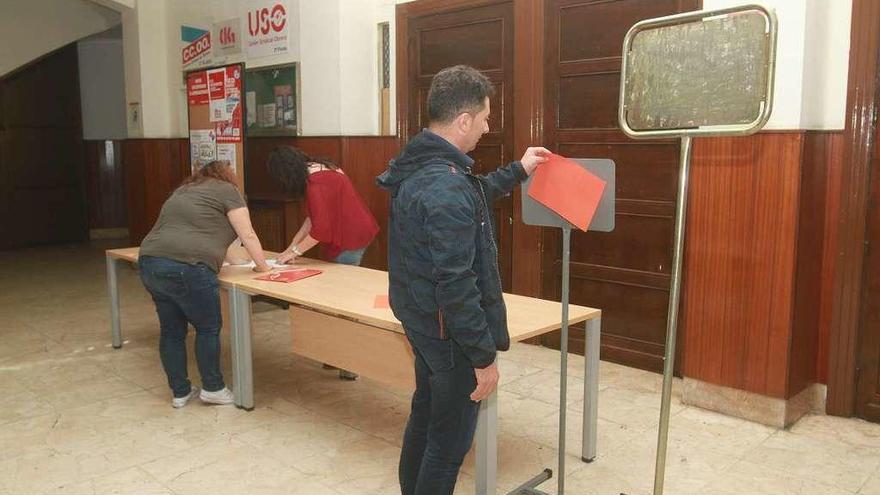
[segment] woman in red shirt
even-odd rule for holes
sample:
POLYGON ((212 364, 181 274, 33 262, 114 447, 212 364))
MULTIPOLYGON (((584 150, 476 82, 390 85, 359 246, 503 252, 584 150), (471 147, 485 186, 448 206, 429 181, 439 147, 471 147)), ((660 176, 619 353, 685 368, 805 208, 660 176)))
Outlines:
MULTIPOLYGON (((270 175, 280 182, 283 190, 298 199, 305 199, 307 217, 287 249, 276 258, 279 263, 291 263, 318 244, 322 244, 323 258, 328 261, 352 265, 360 265, 364 252, 379 231, 378 223, 348 177, 336 164, 329 160, 310 157, 299 149, 288 146, 275 148, 269 155, 267 164, 270 175)), ((340 377, 354 379, 356 375, 340 370, 340 377)))
POLYGON ((338 166, 329 160, 310 157, 300 150, 289 146, 277 148, 270 153, 268 163, 269 174, 280 182, 284 191, 293 195, 295 199, 304 199, 308 216, 288 247, 276 260, 281 263, 290 263, 318 244, 322 244, 324 260, 353 265, 359 265, 364 252, 379 231, 378 224, 350 180, 338 166))

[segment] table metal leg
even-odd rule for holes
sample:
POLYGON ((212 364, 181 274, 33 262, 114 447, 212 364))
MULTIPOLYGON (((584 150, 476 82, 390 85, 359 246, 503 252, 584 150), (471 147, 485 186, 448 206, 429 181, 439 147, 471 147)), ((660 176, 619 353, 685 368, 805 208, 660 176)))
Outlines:
POLYGON ((113 348, 118 349, 122 347, 122 339, 119 300, 119 295, 117 273, 117 268, 118 260, 110 255, 105 255, 107 276, 107 283, 110 301, 111 317, 111 330, 112 344, 113 348))
POLYGON ((601 318, 595 318, 586 321, 585 327, 586 333, 584 391, 582 461, 591 462, 595 459, 597 451, 596 443, 597 437, 598 402, 599 390, 599 358, 600 352, 601 318))
POLYGON ((251 295, 232 286, 228 291, 229 295, 229 305, 231 316, 231 349, 233 364, 233 393, 236 406, 249 411, 254 409, 253 388, 253 373, 251 327, 251 295))
POLYGON ((476 495, 495 495, 497 491, 497 457, 498 399, 496 390, 480 403, 476 433, 476 470, 475 491, 476 495))

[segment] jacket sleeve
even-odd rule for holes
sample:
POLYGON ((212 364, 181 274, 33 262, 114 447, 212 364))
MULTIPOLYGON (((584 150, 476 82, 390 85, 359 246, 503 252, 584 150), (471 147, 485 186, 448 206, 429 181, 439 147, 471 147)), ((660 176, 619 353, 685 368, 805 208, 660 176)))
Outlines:
POLYGON ((472 268, 476 254, 475 238, 479 224, 472 186, 464 175, 451 175, 438 179, 424 203, 424 229, 428 234, 429 250, 433 265, 433 277, 436 285, 441 331, 459 345, 474 368, 483 368, 495 362, 496 345, 489 331, 487 320, 481 305, 481 294, 477 285, 477 277, 472 268))
POLYGON ((496 170, 486 175, 478 176, 484 187, 487 200, 490 202, 509 194, 523 181, 528 177, 522 164, 517 161, 496 170))

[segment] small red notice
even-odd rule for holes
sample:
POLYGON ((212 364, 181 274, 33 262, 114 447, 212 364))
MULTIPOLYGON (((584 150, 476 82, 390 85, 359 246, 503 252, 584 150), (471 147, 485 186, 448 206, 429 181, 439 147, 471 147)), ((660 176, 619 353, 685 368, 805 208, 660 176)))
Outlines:
POLYGON ((575 162, 556 154, 552 154, 550 158, 536 169, 528 194, 531 198, 549 208, 569 222, 584 231, 588 229, 602 196, 606 182, 588 171, 575 162))
POLYGON ((321 274, 323 270, 309 269, 298 269, 296 270, 288 270, 270 273, 256 278, 258 280, 281 282, 288 283, 293 282, 321 274))

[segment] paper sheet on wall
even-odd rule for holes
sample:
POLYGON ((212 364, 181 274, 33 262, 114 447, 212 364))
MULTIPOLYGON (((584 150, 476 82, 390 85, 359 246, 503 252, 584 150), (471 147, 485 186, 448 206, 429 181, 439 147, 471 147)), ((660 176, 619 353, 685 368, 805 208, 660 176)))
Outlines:
POLYGON ((226 98, 226 68, 221 68, 207 71, 208 81, 208 91, 210 103, 209 107, 210 111, 210 122, 217 122, 230 120, 226 98))
POLYGON ((257 109, 256 102, 256 91, 248 91, 246 94, 246 102, 247 122, 247 126, 253 126, 256 122, 257 109))
POLYGON ((275 127, 277 120, 276 105, 273 101, 273 103, 264 104, 260 105, 259 110, 258 121, 260 127, 269 128, 275 127))
POLYGON ((214 129, 208 130, 190 130, 191 153, 194 165, 202 166, 212 161, 217 159, 216 136, 214 129))
POLYGON ((237 173, 236 153, 236 145, 233 143, 218 143, 216 147, 217 160, 227 160, 230 164, 233 170, 233 171, 237 173))

